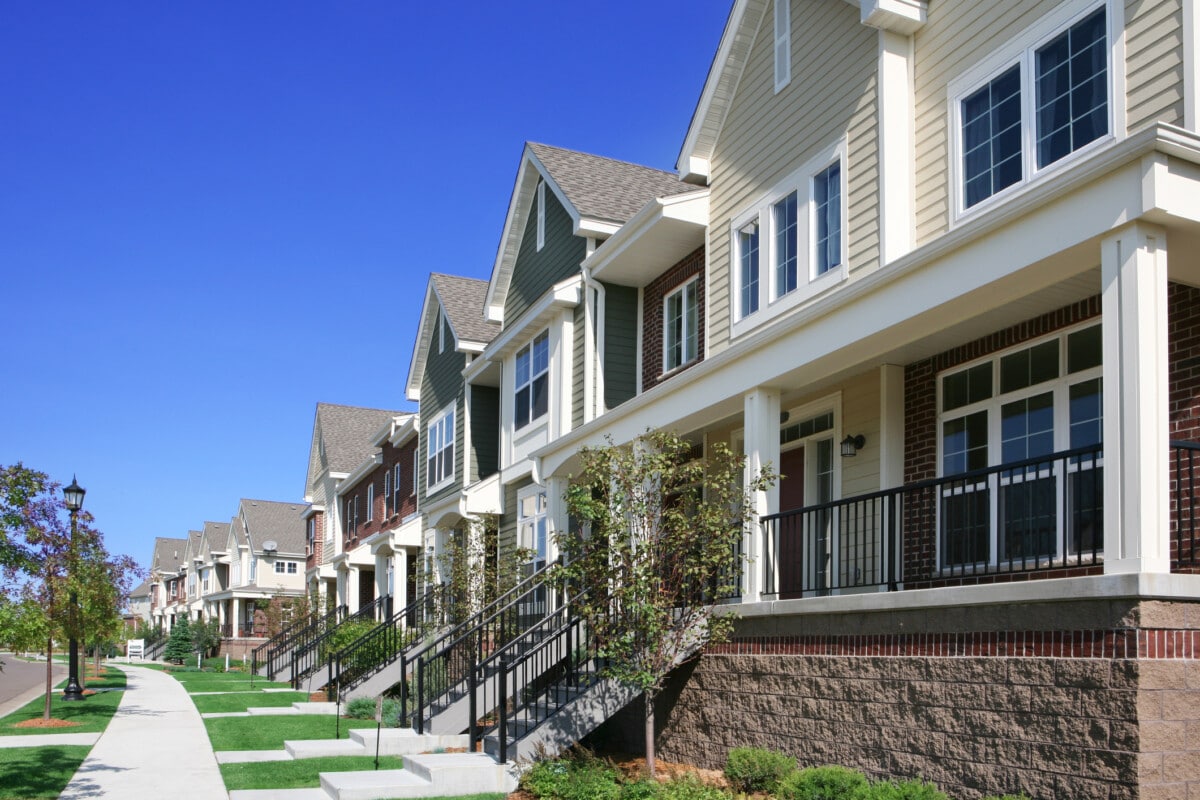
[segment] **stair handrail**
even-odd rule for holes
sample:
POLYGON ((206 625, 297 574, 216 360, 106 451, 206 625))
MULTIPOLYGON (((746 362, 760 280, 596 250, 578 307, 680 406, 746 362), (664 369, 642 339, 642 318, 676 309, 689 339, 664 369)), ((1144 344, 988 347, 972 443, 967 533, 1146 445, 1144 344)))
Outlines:
MULTIPOLYGON (((486 715, 495 709, 498 717, 496 728, 499 738, 499 756, 501 763, 507 762, 508 724, 510 717, 527 708, 540 698, 547 697, 558 687, 585 688, 595 682, 596 674, 589 680, 581 680, 582 666, 599 659, 597 643, 587 634, 585 619, 575 611, 590 591, 585 587, 566 599, 541 620, 507 643, 500 646, 476 664, 470 682, 477 691, 479 675, 492 675, 492 679, 482 686, 484 698, 482 713, 486 715), (560 665, 564 666, 563 674, 533 693, 532 698, 522 702, 518 693, 509 694, 509 677, 531 662, 536 664, 530 672, 537 679, 543 678, 560 665), (545 653, 555 647, 559 653, 545 653)), ((492 729, 478 727, 476 715, 472 713, 468 731, 471 750, 492 729)), ((538 724, 567 704, 557 700, 554 709, 550 711, 548 702, 543 705, 549 711, 538 724)), ((534 681, 520 682, 527 689, 534 681)))
POLYGON ((346 624, 363 620, 367 618, 375 618, 378 610, 386 607, 392 596, 384 594, 342 619, 335 625, 328 628, 310 640, 296 647, 290 660, 290 681, 294 689, 298 688, 299 682, 318 670, 326 661, 320 657, 320 646, 346 624), (307 659, 305 667, 299 667, 300 659, 307 659))
MULTIPOLYGON (((465 644, 469 663, 476 663, 482 659, 484 645, 502 643, 525 632, 512 627, 512 623, 519 623, 519 617, 506 627, 506 618, 534 593, 552 588, 545 579, 549 571, 562 563, 561 559, 545 565, 472 615, 465 621, 410 654, 406 661, 413 663, 415 682, 415 697, 409 698, 409 687, 405 680, 401 698, 402 718, 406 718, 410 698, 413 705, 413 717, 417 731, 424 733, 425 711, 456 688, 469 674, 470 664, 458 664, 460 674, 451 679, 448 674, 436 690, 428 681, 434 678, 430 665, 438 658, 448 662, 465 644), (483 636, 485 631, 498 628, 499 635, 488 639, 483 636), (431 692, 426 696, 427 686, 431 692)), ((547 617, 544 609, 532 625, 547 617)))
MULTIPOLYGON (((431 587, 391 617, 336 652, 328 660, 328 680, 326 685, 332 699, 334 692, 341 693, 351 690, 396 660, 404 660, 404 651, 409 650, 427 629, 440 627, 443 622, 440 606, 437 602, 439 592, 431 587), (369 664, 362 672, 346 677, 348 666, 365 651, 377 646, 382 654, 381 660, 369 664)), ((405 672, 402 666, 401 675, 405 672)))
POLYGON ((294 621, 264 643, 252 650, 252 670, 256 673, 260 664, 267 666, 268 676, 273 679, 278 670, 276 662, 283 653, 297 647, 305 639, 316 635, 328 628, 330 624, 334 624, 348 612, 348 608, 345 604, 336 606, 322 615, 307 614, 294 621))

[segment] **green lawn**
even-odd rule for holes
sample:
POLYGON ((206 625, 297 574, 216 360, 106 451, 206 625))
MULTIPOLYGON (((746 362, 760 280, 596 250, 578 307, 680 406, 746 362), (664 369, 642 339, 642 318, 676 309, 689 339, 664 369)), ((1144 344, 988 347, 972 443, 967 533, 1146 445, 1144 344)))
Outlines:
MULTIPOLYGON (((96 689, 98 694, 87 696, 83 701, 63 703, 61 685, 51 694, 51 717, 80 723, 73 727, 57 729, 50 732, 62 733, 100 732, 104 730, 121 700, 126 683, 125 674, 111 667, 105 679, 94 679, 87 684, 87 689, 96 689)), ((43 716, 44 698, 40 697, 0 719, 0 735, 24 735, 47 731, 43 729, 25 729, 13 727, 18 723, 43 716)))
POLYGON ((193 695, 192 698, 199 712, 203 713, 244 711, 250 707, 290 707, 293 703, 307 701, 309 696, 301 692, 245 692, 230 694, 208 695, 193 695))
MULTIPOLYGON (((282 750, 286 740, 334 739, 336 719, 333 715, 302 715, 219 718, 204 720, 214 751, 245 750, 282 750)), ((348 738, 350 728, 373 728, 377 724, 372 720, 355 720, 341 719, 340 724, 340 739, 348 738)))
MULTIPOLYGON (((319 772, 330 772, 369 771, 374 769, 374 756, 343 756, 267 762, 223 764, 220 768, 227 790, 308 788, 320 786, 319 772)), ((380 756, 379 769, 402 769, 404 765, 403 758, 398 756, 380 756)))
POLYGON ((0 800, 24 800, 36 798, 57 798, 70 780, 90 750, 90 746, 41 746, 39 747, 0 749, 0 800))
POLYGON ((285 682, 272 682, 260 677, 255 677, 252 682, 250 675, 242 673, 213 673, 184 672, 180 673, 170 673, 191 693, 217 691, 237 691, 268 688, 289 688, 289 684, 285 682))

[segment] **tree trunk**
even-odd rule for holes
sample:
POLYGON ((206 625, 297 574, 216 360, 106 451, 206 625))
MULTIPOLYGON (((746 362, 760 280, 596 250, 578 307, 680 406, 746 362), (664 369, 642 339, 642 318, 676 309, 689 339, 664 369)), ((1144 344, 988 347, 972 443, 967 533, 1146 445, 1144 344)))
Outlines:
POLYGON ((46 652, 47 656, 46 669, 46 689, 44 703, 43 719, 48 721, 51 717, 51 696, 53 689, 52 668, 53 664, 52 657, 52 649, 53 641, 52 637, 47 639, 47 648, 46 652))
POLYGON ((655 732, 655 699, 657 693, 648 690, 644 693, 645 713, 645 745, 647 769, 650 779, 656 779, 655 732))

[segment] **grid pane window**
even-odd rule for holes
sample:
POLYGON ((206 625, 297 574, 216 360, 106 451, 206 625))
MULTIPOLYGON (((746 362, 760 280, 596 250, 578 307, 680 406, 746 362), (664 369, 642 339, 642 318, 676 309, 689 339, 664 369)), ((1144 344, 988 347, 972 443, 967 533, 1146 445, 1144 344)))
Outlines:
POLYGON ((1046 166, 1108 133, 1108 59, 1105 11, 1102 7, 1036 51, 1035 60, 1037 163, 1039 168, 1046 166))
POLYGON ((841 186, 840 163, 835 162, 814 177, 814 207, 815 275, 822 275, 841 264, 841 186))
POLYGON ((757 224, 738 231, 740 292, 739 305, 740 317, 745 317, 757 311, 759 306, 759 232, 757 224))
POLYGON ((698 337, 697 315, 698 307, 698 281, 692 280, 684 286, 668 295, 664 302, 664 373, 692 361, 697 357, 698 337))
POLYGON ((1020 67, 1014 66, 962 101, 961 110, 962 122, 963 169, 965 193, 964 207, 970 207, 1022 179, 1021 92, 1020 67))
POLYGON ((1001 408, 1001 458, 1004 463, 1020 461, 1030 458, 1050 455, 1054 450, 1053 411, 1053 393, 1042 394, 1004 404, 1001 408))
POLYGON ((519 502, 519 518, 518 525, 520 546, 532 552, 533 560, 538 568, 545 564, 548 552, 547 502, 545 491, 523 496, 519 502))
POLYGON ((775 245, 774 259, 775 263, 775 297, 780 297, 796 289, 797 283, 797 266, 798 262, 797 247, 798 222, 797 218, 798 196, 797 192, 792 192, 772 206, 772 210, 775 245))
POLYGON ((516 361, 515 427, 518 429, 545 415, 548 409, 548 378, 549 356, 548 331, 543 331, 530 344, 518 351, 516 361))
POLYGON ((452 477, 454 472, 455 418, 453 408, 432 423, 427 430, 427 472, 426 483, 427 487, 436 485, 452 477))
POLYGON ((987 411, 980 411, 969 415, 944 422, 942 427, 943 439, 943 475, 951 475, 987 467, 987 411))

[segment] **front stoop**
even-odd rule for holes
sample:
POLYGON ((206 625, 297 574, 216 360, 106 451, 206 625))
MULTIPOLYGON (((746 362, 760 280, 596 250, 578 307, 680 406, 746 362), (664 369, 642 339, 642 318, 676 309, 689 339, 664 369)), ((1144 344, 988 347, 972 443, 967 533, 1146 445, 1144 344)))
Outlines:
MULTIPOLYGON (((376 729, 351 729, 349 739, 339 740, 320 739, 312 740, 285 740, 285 750, 241 751, 222 751, 215 753, 218 763, 234 763, 276 761, 338 756, 374 756, 376 752, 376 729)), ((409 729, 397 729, 385 728, 380 731, 379 756, 396 756, 425 753, 434 753, 451 749, 467 750, 469 736, 465 735, 439 736, 430 734, 420 735, 409 729)))
POLYGON ((378 798, 413 798, 463 795, 481 793, 508 793, 516 789, 517 782, 515 776, 507 765, 497 763, 491 756, 479 753, 456 753, 448 754, 404 755, 405 769, 346 773, 321 773, 321 785, 333 800, 374 800, 378 798))

